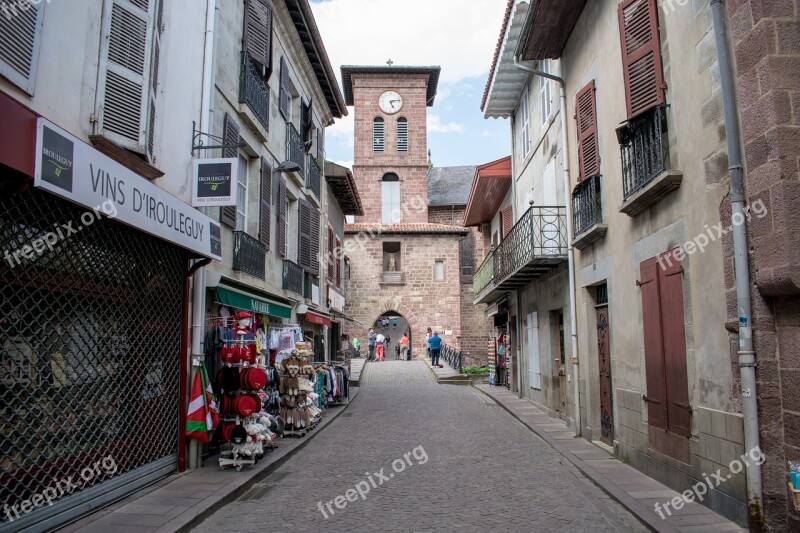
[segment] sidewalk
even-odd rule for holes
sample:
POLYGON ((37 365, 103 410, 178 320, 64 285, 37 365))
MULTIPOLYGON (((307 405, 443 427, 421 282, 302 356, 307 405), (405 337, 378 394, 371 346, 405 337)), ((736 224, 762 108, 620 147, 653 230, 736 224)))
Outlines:
POLYGON ((302 448, 345 410, 356 397, 359 388, 351 387, 349 402, 343 406, 334 406, 325 411, 318 426, 302 438, 279 438, 275 441, 278 447, 271 452, 267 452, 259 462, 252 467, 243 467, 239 473, 232 468, 220 470, 216 457, 208 458, 201 468, 172 476, 96 512, 60 530, 64 532, 75 532, 104 533, 111 531, 118 533, 144 533, 188 531, 224 505, 236 500, 256 482, 266 477, 302 448))
POLYGON ((499 388, 481 384, 474 387, 488 396, 553 447, 614 499, 624 506, 650 528, 660 532, 672 532, 749 531, 695 502, 686 503, 680 511, 670 508, 671 514, 662 519, 654 510, 655 503, 664 504, 680 494, 620 461, 599 447, 581 438, 575 438, 573 433, 562 420, 548 416, 529 401, 520 399, 503 387, 499 388))

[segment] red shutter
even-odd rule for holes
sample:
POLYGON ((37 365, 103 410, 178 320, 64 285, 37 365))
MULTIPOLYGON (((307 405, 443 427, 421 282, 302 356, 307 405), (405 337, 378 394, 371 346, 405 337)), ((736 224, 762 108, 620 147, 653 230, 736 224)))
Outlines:
POLYGON ((663 346, 662 342, 661 311, 659 299, 659 266, 655 258, 651 258, 640 264, 642 308, 643 331, 645 346, 645 361, 647 408, 648 412, 648 424, 655 427, 667 429, 664 391, 665 387, 664 382, 663 346))
POLYGON ((658 268, 666 383, 667 416, 670 431, 686 437, 691 437, 690 412, 688 386, 682 279, 683 268, 671 253, 671 267, 667 261, 663 261, 664 268, 658 268))
MULTIPOLYGON (((238 145, 240 141, 239 132, 239 127, 235 120, 227 113, 224 115, 223 132, 223 145, 225 146, 222 150, 223 157, 228 158, 237 158, 239 153, 238 149, 238 145)), ((221 215, 220 219, 221 223, 236 229, 236 205, 231 206, 225 206, 221 207, 221 215)), ((237 187, 238 183, 233 183, 232 186, 237 187)), ((233 163, 238 165, 238 162, 233 163)))
POLYGON ((244 32, 244 47, 251 57, 266 69, 268 79, 271 66, 272 20, 272 8, 266 0, 246 0, 245 9, 244 32))
POLYGON ((625 0, 618 5, 623 67, 626 95, 628 118, 632 118, 664 102, 664 88, 658 28, 658 20, 656 0, 625 0))
POLYGON ((285 258, 287 255, 287 217, 288 205, 286 184, 284 178, 281 176, 278 187, 278 228, 277 241, 278 251, 281 256, 285 258))
POLYGON ((271 187, 272 179, 272 170, 266 159, 262 156, 261 161, 261 197, 260 216, 259 239, 265 245, 267 250, 270 250, 271 224, 271 205, 272 191, 271 187))
POLYGON ((513 226, 513 210, 511 206, 509 206, 501 211, 501 227, 502 237, 505 237, 510 231, 513 226))
POLYGON ((578 181, 599 175, 600 167, 595 90, 595 84, 594 79, 576 95, 576 115, 578 135, 579 174, 578 181))

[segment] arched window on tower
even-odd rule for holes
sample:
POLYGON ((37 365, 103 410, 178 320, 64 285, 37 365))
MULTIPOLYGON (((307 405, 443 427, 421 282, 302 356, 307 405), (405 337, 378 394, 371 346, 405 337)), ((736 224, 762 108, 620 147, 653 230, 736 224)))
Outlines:
POLYGON ((397 224, 401 223, 402 217, 400 202, 400 188, 399 177, 393 173, 388 173, 383 176, 381 185, 382 203, 382 224, 397 224))
POLYGON ((373 122, 373 152, 384 152, 384 119, 380 117, 376 117, 373 122))
POLYGON ((404 117, 399 117, 397 121, 397 152, 408 152, 408 120, 404 117))

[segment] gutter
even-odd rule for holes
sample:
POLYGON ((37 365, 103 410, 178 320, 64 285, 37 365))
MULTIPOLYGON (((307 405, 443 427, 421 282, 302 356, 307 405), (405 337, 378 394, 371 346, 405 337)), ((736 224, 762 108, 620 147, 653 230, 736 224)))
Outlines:
POLYGON ((575 435, 580 436, 582 432, 580 410, 579 371, 579 361, 577 345, 577 325, 575 287, 574 249, 572 243, 572 206, 568 198, 570 190, 568 140, 567 131, 567 112, 565 82, 563 78, 546 72, 527 67, 519 63, 518 55, 514 54, 514 65, 517 69, 558 82, 560 87, 561 122, 562 131, 563 175, 566 213, 569 285, 571 353, 574 383, 573 387, 575 411, 575 435))
MULTIPOLYGON (((731 217, 735 221, 738 214, 743 224, 732 224, 735 276, 739 330, 739 341, 738 360, 740 370, 745 451, 760 449, 755 369, 756 361, 752 335, 751 284, 748 261, 745 204, 745 180, 742 161, 741 134, 734 76, 730 52, 724 0, 710 0, 719 67, 730 176, 731 217)), ((750 528, 754 531, 761 531, 763 527, 763 501, 761 471, 760 464, 746 462, 746 484, 750 528)))

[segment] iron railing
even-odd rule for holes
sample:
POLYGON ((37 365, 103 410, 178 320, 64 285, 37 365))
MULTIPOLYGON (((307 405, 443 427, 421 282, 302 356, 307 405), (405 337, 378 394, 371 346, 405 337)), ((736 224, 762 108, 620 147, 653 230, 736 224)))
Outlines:
POLYGON ((588 230, 593 226, 602 222, 601 195, 601 180, 599 175, 584 180, 576 186, 572 196, 573 218, 573 236, 576 237, 588 230))
POLYGON ((460 351, 446 344, 442 343, 441 345, 440 358, 444 360, 446 363, 459 372, 461 372, 462 355, 460 351))
POLYGON ((630 123, 626 129, 621 133, 620 142, 622 165, 624 198, 626 199, 641 189, 653 179, 666 170, 668 163, 668 143, 666 135, 666 106, 658 106, 630 123))
POLYGON ((303 295, 304 277, 304 271, 299 265, 289 260, 283 260, 283 289, 286 289, 299 295, 303 295))
POLYGON ((295 163, 300 167, 300 175, 305 176, 305 148, 302 138, 295 127, 291 122, 286 122, 286 159, 295 163))
POLYGON ((567 255, 567 238, 566 207, 530 207, 500 243, 494 253, 493 267, 495 280, 502 281, 538 257, 567 255))
POLYGON ((473 277, 473 289, 475 294, 478 294, 492 282, 494 278, 494 251, 490 251, 487 255, 483 262, 476 272, 473 277))
POLYGON ((322 171, 316 159, 312 155, 308 155, 308 172, 307 185, 314 193, 318 199, 321 199, 321 177, 322 171))
POLYGON ((260 279, 265 279, 266 255, 266 246, 259 240, 252 237, 243 231, 234 231, 234 238, 233 270, 244 272, 260 279))
POLYGON ((263 127, 269 131, 269 87, 261 75, 260 68, 257 64, 246 51, 241 51, 240 69, 239 102, 247 104, 263 127))

